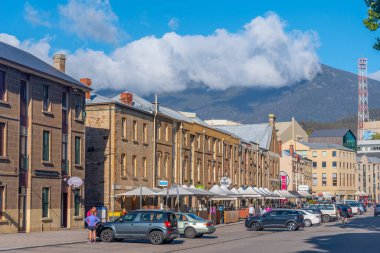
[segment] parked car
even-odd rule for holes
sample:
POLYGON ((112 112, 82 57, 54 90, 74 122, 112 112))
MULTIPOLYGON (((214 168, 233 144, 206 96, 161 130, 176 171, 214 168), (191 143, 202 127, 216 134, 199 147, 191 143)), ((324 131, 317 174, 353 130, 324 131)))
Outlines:
POLYGON ((289 231, 294 231, 305 226, 304 221, 304 217, 302 213, 297 210, 287 209, 275 209, 259 216, 251 216, 247 217, 245 223, 245 227, 255 231, 260 231, 266 228, 285 228, 289 231))
POLYGON ((303 210, 296 210, 302 213, 304 217, 304 221, 305 227, 311 227, 313 225, 320 225, 321 223, 321 214, 316 214, 303 210))
POLYGON ((342 216, 342 210, 345 210, 347 212, 348 216, 348 218, 354 217, 353 216, 353 215, 351 207, 347 206, 349 205, 342 204, 339 204, 335 206, 338 208, 339 215, 342 216))
POLYGON ((98 226, 97 233, 102 242, 111 242, 115 240, 130 239, 148 239, 153 244, 158 245, 164 243, 171 243, 175 238, 179 237, 179 233, 177 221, 175 213, 167 211, 157 210, 136 210, 124 215, 118 219, 112 222, 107 222, 98 226))
POLYGON ((359 209, 361 212, 362 213, 368 212, 367 211, 367 209, 365 205, 361 203, 357 203, 359 204, 359 209))
POLYGON ((203 236, 205 234, 210 234, 215 233, 216 229, 213 224, 212 221, 205 220, 202 218, 192 213, 176 213, 176 216, 178 224, 178 229, 180 234, 185 236, 187 238, 199 238, 203 236))
POLYGON ((338 215, 338 210, 334 204, 317 204, 313 205, 309 205, 308 208, 311 209, 317 209, 321 211, 322 213, 322 222, 329 222, 335 219, 339 218, 338 215))
POLYGON ((376 204, 374 208, 374 216, 376 216, 380 214, 380 204, 376 204))
POLYGON ((357 202, 353 202, 349 201, 351 202, 344 202, 349 206, 350 206, 354 215, 359 214, 361 214, 361 210, 359 208, 359 204, 357 202))
POLYGON ((304 209, 300 209, 308 212, 309 212, 313 214, 318 214, 321 218, 322 216, 322 212, 318 209, 306 208, 302 208, 304 209))

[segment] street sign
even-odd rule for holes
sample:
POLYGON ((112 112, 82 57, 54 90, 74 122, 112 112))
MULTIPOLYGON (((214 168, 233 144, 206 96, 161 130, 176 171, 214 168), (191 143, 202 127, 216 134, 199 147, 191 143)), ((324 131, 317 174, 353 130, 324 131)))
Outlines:
POLYGON ((231 184, 232 183, 230 178, 228 177, 222 177, 220 181, 220 185, 223 186, 227 187, 228 188, 231 184))
POLYGON ((160 180, 159 182, 159 186, 163 187, 167 187, 168 185, 168 181, 166 180, 160 180))
POLYGON ((299 185, 298 187, 298 191, 309 191, 310 190, 308 185, 299 185))

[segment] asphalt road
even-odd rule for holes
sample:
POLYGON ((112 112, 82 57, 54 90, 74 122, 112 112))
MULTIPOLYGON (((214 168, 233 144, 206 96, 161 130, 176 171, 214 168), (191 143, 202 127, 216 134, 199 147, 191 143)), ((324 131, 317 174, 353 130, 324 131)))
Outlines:
POLYGON ((195 252, 199 253, 226 252, 232 252, 241 253, 245 252, 284 253, 311 253, 322 252, 327 253, 376 252, 380 252, 380 217, 373 217, 372 212, 350 219, 349 223, 344 227, 338 222, 331 222, 319 226, 302 229, 299 231, 290 232, 280 229, 274 229, 257 232, 246 230, 243 224, 236 224, 218 228, 215 234, 198 239, 187 239, 181 238, 176 240, 170 245, 165 245, 155 246, 146 241, 138 241, 126 240, 122 242, 105 243, 99 242, 94 244, 82 243, 15 250, 10 252, 55 252, 59 253, 80 252, 89 252, 93 253, 102 252, 130 252, 137 253, 142 252, 146 253, 151 252, 195 252))

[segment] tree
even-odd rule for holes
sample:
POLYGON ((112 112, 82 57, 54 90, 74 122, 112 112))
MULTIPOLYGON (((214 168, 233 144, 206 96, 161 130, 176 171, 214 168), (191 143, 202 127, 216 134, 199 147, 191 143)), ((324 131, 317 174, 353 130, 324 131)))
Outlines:
MULTIPOLYGON (((366 4, 368 7, 368 16, 363 22, 367 29, 371 31, 375 31, 379 28, 380 24, 380 0, 364 0, 366 4)), ((373 46, 374 49, 379 50, 380 50, 380 39, 378 36, 373 46)))

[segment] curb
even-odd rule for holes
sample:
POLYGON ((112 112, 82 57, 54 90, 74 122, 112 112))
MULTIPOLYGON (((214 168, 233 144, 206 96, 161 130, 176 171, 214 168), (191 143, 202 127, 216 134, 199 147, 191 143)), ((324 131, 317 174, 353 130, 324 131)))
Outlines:
POLYGON ((74 244, 84 243, 88 241, 89 240, 83 240, 81 241, 67 242, 63 243, 47 244, 37 245, 29 246, 25 246, 9 248, 0 248, 0 252, 9 251, 13 251, 25 249, 30 249, 44 247, 56 246, 60 246, 74 244))
POLYGON ((245 222, 243 221, 238 221, 238 222, 223 224, 219 224, 215 226, 216 228, 230 226, 239 224, 243 224, 245 222))

